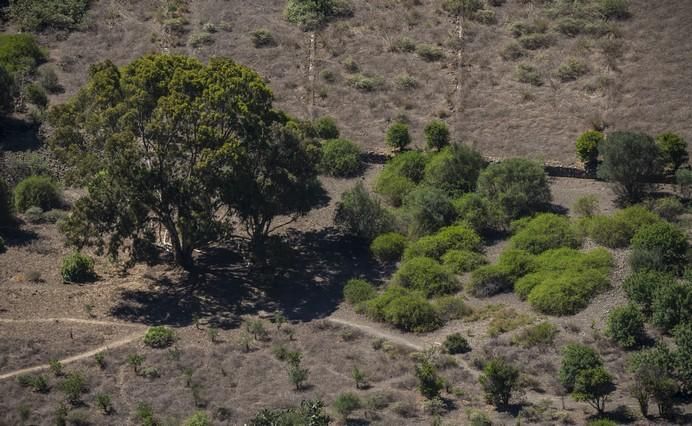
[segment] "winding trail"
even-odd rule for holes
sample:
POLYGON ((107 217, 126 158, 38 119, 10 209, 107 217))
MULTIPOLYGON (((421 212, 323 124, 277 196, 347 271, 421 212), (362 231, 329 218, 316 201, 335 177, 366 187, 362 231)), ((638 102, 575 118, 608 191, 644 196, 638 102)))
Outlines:
POLYGON ((375 328, 371 326, 343 319, 331 317, 326 320, 332 323, 348 326, 360 330, 369 335, 386 339, 398 344, 421 352, 425 347, 420 343, 415 342, 411 339, 408 339, 404 337, 396 335, 392 333, 375 328))
MULTIPOLYGON (((85 352, 83 352, 58 360, 61 364, 65 365, 87 358, 92 357, 98 353, 125 345, 143 337, 148 327, 142 325, 125 323, 71 318, 59 318, 29 319, 21 320, 0 318, 0 323, 31 323, 54 322, 66 322, 95 325, 117 326, 126 327, 139 328, 139 330, 130 334, 125 337, 105 344, 85 352)), ((6 373, 0 374, 0 380, 12 378, 20 375, 48 369, 50 364, 43 364, 16 370, 6 373)))

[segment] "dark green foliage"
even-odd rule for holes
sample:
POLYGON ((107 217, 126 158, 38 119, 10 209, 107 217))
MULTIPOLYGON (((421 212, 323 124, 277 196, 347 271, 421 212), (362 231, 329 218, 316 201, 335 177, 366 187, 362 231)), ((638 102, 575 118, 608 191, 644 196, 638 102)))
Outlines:
POLYGON ((606 334, 623 348, 628 349, 632 348, 640 344, 643 340, 645 336, 644 325, 644 319, 638 308, 633 305, 627 305, 616 308, 609 313, 606 334))
POLYGON ((10 0, 9 14, 11 18, 17 22, 24 31, 32 31, 43 30, 49 28, 63 30, 74 30, 85 16, 88 5, 88 0, 10 0))
POLYGON ((559 380, 568 392, 572 392, 577 382, 577 378, 581 372, 602 367, 603 363, 600 357, 593 349, 588 346, 576 343, 570 343, 563 348, 561 366, 559 372, 559 380))
POLYGON ((536 257, 527 251, 513 248, 508 248, 502 252, 499 259, 498 266, 502 267, 509 275, 510 279, 514 282, 521 277, 537 269, 538 265, 536 261, 536 257))
POLYGON ((158 426, 158 421, 155 417, 152 407, 148 403, 140 402, 137 406, 135 412, 135 417, 138 419, 142 426, 158 426))
POLYGON ((377 236, 390 231, 393 229, 393 217, 379 201, 379 200, 371 196, 360 182, 352 189, 345 192, 342 196, 341 201, 337 203, 334 221, 336 225, 346 233, 366 240, 371 241, 377 236))
POLYGON ((647 181, 659 172, 659 150, 652 137, 641 133, 627 132, 615 132, 608 135, 604 142, 600 146, 599 150, 603 161, 599 164, 598 171, 599 177, 613 183, 617 194, 629 201, 636 201, 640 199, 648 186, 647 181))
POLYGON ((61 270, 61 275, 65 283, 83 283, 93 281, 96 277, 94 270, 94 260, 90 257, 79 252, 75 251, 63 259, 61 270))
POLYGON ((425 183, 430 186, 435 188, 444 190, 450 197, 456 197, 475 190, 478 177, 482 169, 486 164, 480 153, 465 145, 459 144, 454 144, 433 155, 427 164, 425 170, 425 183))
POLYGON ((207 414, 201 411, 198 411, 184 421, 183 426, 212 426, 212 423, 207 414))
POLYGON ((470 352, 471 348, 467 340, 459 333, 454 333, 449 335, 448 335, 443 343, 443 346, 446 352, 452 354, 460 354, 470 352))
POLYGON ((677 170, 675 177, 675 181, 679 188, 684 197, 690 198, 692 195, 692 169, 685 169, 681 168, 677 170))
POLYGON ((446 0, 443 4, 443 9, 449 13, 456 16, 462 16, 466 18, 470 18, 477 12, 483 9, 483 4, 482 0, 446 0))
POLYGON ((398 122, 391 125, 387 130, 385 140, 386 144, 400 151, 410 144, 411 140, 408 127, 405 123, 398 122))
POLYGON ((394 285, 390 285, 383 293, 366 303, 366 313, 373 319, 389 323, 404 330, 410 331, 421 332, 431 331, 442 325, 442 321, 433 307, 420 292, 411 291, 402 287, 394 285))
POLYGON ((45 211, 59 207, 62 203, 62 199, 61 192, 57 184, 47 177, 39 176, 32 176, 23 180, 15 187, 14 194, 15 207, 18 212, 23 212, 32 207, 39 207, 45 211))
POLYGON ((586 167, 592 167, 596 165, 599 153, 599 146, 604 142, 604 136, 602 132, 591 130, 593 131, 586 131, 580 135, 576 142, 576 150, 578 158, 588 166, 586 167))
POLYGON ((539 210, 551 201, 550 188, 543 167, 538 163, 529 160, 519 159, 511 159, 488 166, 480 175, 478 181, 478 193, 501 208, 507 218, 512 219, 531 214, 539 210))
POLYGON ((48 99, 46 91, 43 87, 36 83, 31 83, 24 87, 24 95, 28 101, 32 104, 37 106, 40 108, 45 108, 48 104, 48 99))
POLYGON ((681 383, 683 388, 688 392, 692 390, 692 323, 688 318, 688 321, 678 326, 674 331, 675 342, 677 347, 674 355, 675 369, 675 375, 681 383))
POLYGON ((668 132, 658 135, 656 138, 656 143, 658 146, 662 162, 665 166, 669 167, 672 172, 674 172, 681 166, 687 163, 689 159, 687 143, 682 137, 674 133, 668 132))
POLYGON ((482 248, 482 242, 480 237, 476 234, 474 230, 462 224, 442 228, 437 233, 423 237, 410 244, 404 253, 404 258, 421 257, 427 257, 436 259, 440 259, 444 254, 450 250, 462 250, 479 252, 482 248))
POLYGON ((663 288, 674 287, 676 284, 675 277, 671 274, 657 271, 643 270, 645 271, 636 272, 625 279, 622 285, 629 299, 638 305, 644 314, 648 316, 652 315, 652 306, 656 296, 660 294, 663 288))
POLYGON ((647 417, 649 402, 653 399, 659 407, 659 413, 664 417, 672 405, 672 395, 677 387, 673 378, 675 366, 675 357, 667 347, 660 344, 656 346, 633 354, 629 360, 628 369, 632 374, 634 382, 629 391, 637 401, 643 415, 647 417))
POLYGON ((572 395, 576 401, 584 401, 588 403, 597 410, 599 415, 603 413, 605 409, 605 404, 609 395, 615 390, 615 386, 612 380, 612 376, 602 367, 596 367, 596 368, 581 370, 577 375, 572 395))
POLYGON ((321 157, 319 165, 320 172, 327 175, 338 177, 350 177, 359 173, 362 168, 362 163, 360 157, 360 148, 350 141, 343 139, 333 139, 323 143, 321 150, 321 157))
POLYGON ((66 398, 68 402, 74 405, 78 404, 81 400, 81 395, 89 390, 88 389, 86 381, 82 375, 78 373, 69 373, 66 377, 60 384, 60 389, 66 394, 66 398))
POLYGON ((443 148, 449 144, 450 134, 449 130, 445 122, 440 120, 433 120, 425 126, 424 132, 428 149, 433 149, 438 150, 443 148))
POLYGON ((17 377, 18 383, 22 386, 31 388, 33 392, 42 393, 46 393, 50 391, 50 386, 48 385, 48 381, 46 377, 42 375, 35 375, 25 374, 17 377))
POLYGON ((479 379, 484 391, 487 402, 491 403, 497 407, 505 407, 509 404, 512 394, 518 390, 520 386, 519 378, 520 374, 519 370, 502 358, 494 358, 487 362, 483 369, 483 373, 479 379))
POLYGON ((304 388, 309 376, 309 369, 301 367, 299 363, 289 365, 288 374, 290 382, 294 385, 298 392, 304 388))
POLYGON ((555 336, 558 334, 558 330, 556 326, 549 322, 543 322, 536 325, 527 327, 514 337, 512 341, 514 344, 518 344, 525 347, 533 347, 538 346, 549 347, 553 344, 555 336))
POLYGON ((503 292, 510 291, 512 287, 512 279, 511 275, 507 269, 500 265, 486 265, 475 270, 472 274, 468 289, 475 297, 488 297, 503 292))
POLYGON ((101 393, 96 395, 96 404, 101 410, 106 415, 110 414, 113 410, 111 398, 108 394, 101 393))
POLYGON ((511 247, 517 249, 521 249, 533 254, 539 254, 547 250, 563 247, 576 248, 580 246, 581 242, 578 238, 574 228, 567 217, 549 213, 544 213, 536 216, 511 238, 511 247))
POLYGON ((539 87, 544 84, 542 75, 538 69, 532 65, 528 64, 519 64, 516 68, 516 72, 515 72, 517 80, 522 83, 530 84, 534 86, 539 87))
POLYGON ((419 182, 423 179, 425 166, 427 161, 426 155, 418 151, 407 151, 397 155, 387 163, 382 171, 378 176, 375 185, 375 190, 382 195, 395 207, 399 207, 408 193, 412 191, 419 182))
POLYGON ((418 388, 423 396, 428 399, 439 397, 439 394, 443 387, 443 381, 439 376, 434 365, 429 360, 424 360, 416 365, 415 374, 419 382, 418 388))
POLYGON ((31 74, 35 71, 37 66, 47 60, 45 52, 39 46, 35 37, 30 34, 0 34, 0 65, 8 72, 10 76, 31 74))
POLYGON ((343 292, 345 300, 349 303, 354 305, 373 299, 377 294, 374 286, 365 280, 355 279, 351 279, 345 284, 343 292))
POLYGON ((629 7, 629 0, 598 0, 598 10, 606 20, 613 19, 617 20, 626 19, 630 16, 629 7))
POLYGON ((666 285, 657 289, 652 304, 652 323, 664 331, 670 331, 680 324, 692 321, 692 311, 689 306, 692 306, 692 282, 688 281, 684 281, 670 285, 666 285))
POLYGON ((432 302, 437 314, 443 321, 447 321, 461 319, 471 314, 472 313, 472 309, 466 305, 463 298, 458 296, 445 296, 434 299, 432 302))
POLYGON ((455 220, 456 213, 452 204, 445 192, 437 188, 423 187, 418 187, 407 195, 404 201, 404 213, 407 218, 409 227, 409 233, 414 236, 420 236, 432 233, 443 227, 451 224, 455 220))
POLYGON ((361 408, 362 404, 359 397, 355 394, 351 392, 347 392, 338 395, 335 400, 333 405, 336 412, 344 419, 348 418, 350 414, 357 410, 361 408))
POLYGON ((483 233, 500 230, 504 229, 504 214, 498 206, 476 193, 468 193, 452 201, 457 214, 458 220, 462 222, 467 223, 479 233, 483 233))
POLYGON ((326 140, 335 139, 339 138, 340 133, 334 118, 328 116, 324 116, 314 121, 313 125, 316 135, 320 138, 326 140))
POLYGON ((458 288, 458 284, 454 276, 435 260, 427 257, 414 257, 403 262, 393 278, 393 282, 403 287, 414 290, 418 290, 428 297, 447 294, 455 292, 458 288))
MULTIPOLYGON (((275 47, 277 43, 273 35, 269 30, 265 29, 259 29, 251 32, 250 34, 254 48, 275 47)), ((200 41, 196 43, 203 44, 207 44, 200 41)))
POLYGON ((661 221, 641 228, 637 231, 632 239, 633 256, 631 261, 632 265, 635 270, 643 270, 647 269, 667 271, 677 273, 681 272, 687 263, 687 254, 688 246, 687 239, 684 233, 674 225, 666 222, 661 221), (637 257, 638 253, 648 255, 651 257, 637 257))
POLYGON ((659 216, 639 205, 626 208, 608 216, 594 216, 582 222, 586 232, 596 243, 612 248, 620 248, 629 246, 631 239, 641 227, 657 223, 661 221, 659 216))
POLYGON ((351 16, 353 12, 350 5, 345 0, 288 0, 284 13, 289 22, 299 26, 305 31, 318 29, 332 20, 338 18, 351 16))
POLYGON ((424 60, 428 62, 433 62, 438 61, 443 59, 445 55, 442 49, 436 46, 431 45, 427 44, 420 44, 416 46, 416 53, 424 60))
POLYGON ((519 36, 518 40, 519 44, 524 48, 530 50, 536 50, 543 49, 547 48, 551 46, 555 43, 555 38, 549 34, 537 33, 519 36))
POLYGON ((676 197, 672 196, 660 198, 655 200, 651 206, 653 211, 665 220, 672 222, 676 221, 679 217, 686 212, 686 209, 682 202, 676 197))
POLYGON ((42 87, 48 92, 53 94, 61 92, 63 89, 59 83, 57 75, 54 68, 51 66, 44 66, 39 69, 39 82, 42 87))
POLYGON ((250 426, 328 426, 331 420, 330 417, 323 412, 324 406, 323 402, 319 400, 302 400, 300 407, 285 409, 262 409, 250 422, 250 426))
POLYGON ((406 237, 398 233, 391 232, 383 234, 374 239, 370 246, 370 250, 376 259, 382 262, 392 262, 400 260, 403 254, 407 244, 406 237))
POLYGON ((170 346, 174 343, 175 339, 175 334, 173 330, 165 326, 153 326, 148 329, 144 337, 144 344, 153 348, 165 348, 170 346))
POLYGON ((443 264, 447 269, 453 273, 458 274, 469 272, 471 272, 488 263, 487 259, 482 254, 468 250, 460 250, 454 249, 446 252, 441 258, 443 264))
POLYGON ((557 71, 557 75, 559 79, 563 82, 567 82, 574 81, 585 75, 589 73, 590 69, 588 65, 578 60, 572 58, 561 64, 557 71))

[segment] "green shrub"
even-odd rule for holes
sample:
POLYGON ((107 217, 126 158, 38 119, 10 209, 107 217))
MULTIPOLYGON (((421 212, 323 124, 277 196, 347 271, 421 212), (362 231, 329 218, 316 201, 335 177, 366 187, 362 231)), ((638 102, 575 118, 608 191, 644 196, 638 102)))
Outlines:
POLYGON ((401 205, 406 195, 414 189, 416 185, 423 179, 425 167, 427 161, 426 157, 423 153, 416 151, 407 151, 399 154, 388 162, 378 176, 375 185, 375 190, 380 194, 387 198, 390 203, 396 207, 401 205))
POLYGON ((415 189, 416 185, 414 182, 407 178, 385 170, 379 174, 375 184, 375 190, 381 195, 394 207, 400 207, 408 194, 415 189))
POLYGON ((557 23, 556 27, 557 31, 569 37, 575 37, 581 34, 586 32, 586 28, 588 23, 588 20, 571 17, 565 17, 560 19, 557 23))
POLYGON ((679 188, 681 194, 687 198, 691 198, 689 197, 692 196, 692 169, 678 169, 675 175, 675 181, 679 188))
POLYGON ((555 338, 558 333, 557 327, 553 324, 549 322, 542 322, 542 323, 525 328, 512 339, 512 343, 527 347, 543 346, 550 347, 553 343, 555 338))
POLYGON ((643 226, 637 231, 632 239, 633 255, 637 252, 641 252, 649 254, 654 257, 645 261, 639 258, 639 262, 632 263, 634 269, 637 270, 649 269, 679 272, 684 268, 687 263, 687 254, 688 246, 687 239, 684 233, 674 225, 666 222, 659 222, 654 224, 643 226))
POLYGON ((424 44, 420 44, 416 46, 416 53, 423 59, 428 62, 433 62, 441 60, 445 57, 443 50, 440 48, 432 45, 424 44))
POLYGON ((171 346, 175 340, 175 334, 173 330, 165 326, 153 326, 148 329, 144 337, 144 343, 148 346, 154 348, 163 348, 171 346))
POLYGON ((585 222, 587 234, 597 243, 612 248, 618 248, 627 247, 634 235, 641 227, 654 224, 661 221, 660 217, 641 206, 632 206, 619 211, 609 216, 595 216, 589 219, 585 222))
POLYGON ((433 259, 425 257, 413 257, 403 262, 393 278, 393 282, 403 287, 414 290, 418 290, 428 297, 447 294, 455 292, 458 288, 458 284, 453 275, 433 259))
POLYGON ((385 140, 386 144, 400 151, 402 150, 411 143, 411 139, 408 127, 405 123, 397 122, 390 126, 387 130, 385 140))
POLYGON ((442 263, 448 270, 455 274, 459 274, 473 271, 482 266, 488 263, 486 258, 482 254, 468 250, 458 250, 454 249, 448 251, 441 257, 442 263))
POLYGON ((659 328, 667 332, 672 330, 677 326, 692 321, 692 310, 689 309, 692 303, 692 282, 680 282, 658 288, 654 296, 652 307, 652 323, 659 328))
POLYGON ((47 57, 45 51, 41 49, 36 38, 30 34, 0 34, 0 63, 5 70, 11 75, 18 73, 33 73, 38 65, 46 61, 47 57))
POLYGON ((595 165, 599 152, 599 146, 604 142, 604 135, 600 131, 586 131, 580 135, 576 142, 576 151, 580 160, 589 166, 595 165))
POLYGON ((94 270, 94 261, 91 257, 84 255, 79 252, 74 252, 64 258, 61 267, 61 275, 65 283, 81 283, 93 281, 96 277, 94 270))
POLYGON ((426 300, 424 295, 419 292, 414 292, 399 286, 389 285, 385 291, 375 298, 366 303, 366 313, 372 318, 379 321, 384 321, 404 330, 410 331, 421 332, 431 331, 439 327, 443 323, 432 305, 426 300))
POLYGON ((583 371, 592 369, 602 367, 603 363, 599 355, 591 348, 582 344, 570 343, 563 348, 561 366, 559 372, 559 381, 569 393, 573 390, 577 380, 578 375, 583 371))
POLYGON ((656 199, 651 207, 653 211, 665 220, 672 222, 677 220, 679 216, 685 213, 686 209, 682 202, 678 198, 673 196, 656 199))
POLYGON ((434 365, 429 360, 424 360, 415 366, 415 375, 419 382, 418 388, 422 396, 430 400, 439 397, 439 394, 443 387, 443 380, 439 376, 434 365))
POLYGON ((627 19, 630 15, 629 8, 629 4, 628 0, 598 0, 598 9, 605 19, 627 19))
POLYGON ((43 87, 36 83, 32 83, 25 86, 24 91, 24 95, 27 100, 32 104, 37 106, 41 108, 45 108, 48 104, 48 99, 46 91, 43 87))
POLYGON ((412 90, 418 88, 419 84, 415 77, 405 73, 401 73, 395 78, 395 82, 398 87, 403 90, 412 90))
POLYGON ((361 171, 362 167, 360 156, 360 148, 350 141, 343 139, 333 139, 325 141, 322 145, 320 162, 318 167, 321 173, 332 176, 339 177, 350 177, 356 175, 361 171))
POLYGON ((526 35, 537 34, 544 34, 548 32, 549 26, 549 22, 545 20, 541 19, 535 19, 532 21, 522 21, 514 23, 511 27, 510 31, 515 38, 518 38, 526 35))
POLYGON ((450 134, 449 130, 445 122, 440 120, 433 120, 425 126, 424 133, 428 149, 434 149, 438 150, 443 148, 449 144, 450 134))
POLYGON ((526 49, 531 50, 545 49, 553 45, 555 41, 553 37, 549 34, 536 33, 524 35, 518 38, 518 41, 521 46, 526 49))
POLYGON ((535 67, 529 64, 519 64, 516 69, 516 75, 517 81, 539 87, 544 84, 542 75, 539 70, 535 67))
POLYGON ((663 164, 670 168, 671 171, 675 172, 681 166, 687 163, 689 159, 687 142, 680 136, 674 133, 668 132, 658 135, 656 138, 656 143, 659 149, 660 157, 663 164))
POLYGON ((299 26, 305 31, 314 30, 334 19, 344 17, 348 17, 352 15, 353 11, 351 7, 347 2, 338 0, 325 0, 321 1, 305 0, 288 0, 284 13, 289 22, 299 26))
POLYGON ((62 203, 62 198, 60 190, 57 185, 50 178, 39 176, 32 176, 25 179, 18 184, 14 191, 15 208, 19 212, 23 212, 32 207, 39 207, 45 211, 59 207, 62 203))
POLYGON ((433 300, 432 303, 436 312, 441 319, 445 321, 456 320, 461 319, 471 314, 473 310, 469 307, 468 307, 462 298, 457 296, 443 296, 433 300))
POLYGON ((390 50, 395 52, 399 52, 410 53, 414 52, 416 48, 416 42, 408 37, 401 37, 393 42, 390 50))
POLYGON ((474 230, 464 225, 455 225, 440 229, 437 233, 423 237, 410 244, 404 253, 404 258, 409 259, 415 257, 427 257, 435 259, 440 259, 447 251, 454 250, 479 251, 483 248, 481 239, 474 230))
POLYGON ((22 374, 17 377, 18 383, 22 386, 31 388, 33 392, 42 393, 46 393, 50 391, 50 387, 48 383, 48 379, 42 375, 38 375, 22 374))
POLYGON ((590 218, 595 216, 599 211, 599 204, 598 197, 594 195, 589 195, 578 198, 573 205, 571 209, 577 216, 584 218, 590 218))
POLYGON ((563 247, 578 248, 581 244, 574 228, 567 217, 557 215, 549 213, 544 213, 538 215, 528 222, 524 228, 511 238, 511 247, 517 249, 525 250, 533 254, 539 254, 547 250, 563 247))
POLYGON ((526 51, 522 48, 520 44, 516 42, 510 42, 504 47, 500 54, 503 60, 508 61, 515 61, 525 56, 526 56, 526 51))
POLYGON ((433 155, 427 164, 425 170, 425 183, 429 186, 444 190, 450 197, 455 197, 475 190, 478 177, 482 169, 485 165, 485 161, 479 153, 466 145, 454 144, 433 155))
POLYGON ((60 388, 66 395, 67 401, 74 405, 78 404, 81 400, 81 395, 87 392, 88 389, 86 381, 82 375, 78 373, 69 373, 66 377, 60 384, 60 388))
POLYGON ((609 394, 615 390, 615 385, 613 384, 612 377, 602 366, 597 368, 580 371, 577 377, 572 394, 573 398, 577 401, 584 401, 588 403, 597 410, 599 416, 605 412, 605 404, 608 398, 609 394))
POLYGON ((360 409, 362 405, 359 397, 351 392, 346 392, 338 395, 335 400, 334 404, 334 408, 337 413, 344 419, 345 419, 356 410, 360 409))
POLYGON ((459 333, 454 333, 449 335, 448 335, 443 343, 443 347, 447 353, 452 354, 462 354, 471 351, 471 348, 467 340, 459 333))
POLYGON ((370 246, 370 251, 372 252, 376 259, 382 262, 392 262, 400 260, 407 244, 406 237, 398 233, 389 233, 383 234, 374 239, 370 246))
POLYGON ((662 288, 675 286, 676 282, 674 276, 668 273, 645 270, 646 271, 635 272, 624 280, 622 285, 625 292, 630 300, 638 305, 645 315, 650 316, 652 312, 652 305, 655 298, 662 288))
POLYGON ((10 17, 19 24, 22 29, 26 31, 33 31, 47 29, 47 28, 72 30, 76 28, 85 15, 89 3, 88 0, 16 0, 10 2, 9 13, 10 17))
POLYGON ((479 233, 485 233, 504 229, 503 222, 504 222, 503 213, 498 207, 485 198, 476 193, 467 193, 456 199, 452 202, 458 217, 458 221, 468 224, 479 233))
POLYGON ((376 290, 372 284, 364 280, 356 279, 351 279, 346 284, 343 291, 344 297, 348 303, 354 305, 373 299, 377 294, 376 290))
POLYGON ((337 226, 346 233, 371 242, 377 236, 392 230, 394 218, 378 200, 370 195, 360 182, 352 189, 345 192, 342 196, 341 201, 337 203, 334 221, 337 226))
POLYGON ((479 379, 485 393, 486 401, 493 404, 498 407, 504 407, 508 406, 511 397, 520 387, 520 373, 518 369, 501 358, 495 358, 487 362, 479 379))
POLYGON ((389 171, 392 173, 406 178, 417 184, 423 180, 428 157, 423 153, 419 151, 407 151, 398 154, 387 163, 384 170, 389 171))
POLYGON ((361 74, 356 74, 349 78, 348 81, 349 85, 358 90, 364 92, 372 92, 381 88, 384 86, 384 81, 381 77, 365 75, 361 74))
POLYGON ((692 322, 687 321, 674 329, 674 336, 677 349, 675 353, 675 357, 676 375, 682 384, 683 388, 689 390, 692 385, 692 322))
POLYGON ((314 121, 313 125, 316 135, 320 138, 325 140, 329 140, 338 139, 340 134, 338 127, 334 118, 327 116, 322 117, 314 121))
POLYGON ((641 133, 627 132, 614 132, 609 134, 599 149, 602 159, 598 167, 598 176, 603 179, 614 184, 616 193, 621 197, 629 201, 638 201, 649 186, 650 178, 659 172, 658 149, 653 139, 649 136, 641 133))
POLYGON ((503 292, 512 290, 512 278, 509 272, 503 267, 499 265, 487 265, 477 268, 472 274, 468 289, 475 297, 488 297, 503 292))
POLYGON ((483 9, 484 6, 482 0, 445 0, 443 4, 443 9, 449 13, 456 16, 471 17, 477 12, 483 9))
POLYGON ((211 426, 212 423, 207 414, 201 411, 198 411, 184 421, 183 426, 211 426))
POLYGON ((619 345, 626 349, 633 348, 642 342, 645 335, 644 326, 644 319, 638 308, 633 305, 627 305, 616 308, 609 313, 606 330, 606 334, 619 345))
POLYGON ((512 282, 529 273, 534 271, 537 268, 536 257, 527 251, 519 249, 509 248, 504 250, 501 254, 497 265, 504 269, 507 273, 512 282))
POLYGON ((456 217, 456 213, 452 204, 445 192, 437 188, 423 187, 418 187, 407 195, 404 201, 404 214, 409 226, 409 233, 414 236, 419 236, 429 234, 434 232, 445 226, 450 225, 456 217))
POLYGON ((531 214, 542 208, 552 200, 550 189, 544 169, 539 163, 523 159, 509 159, 500 163, 490 164, 480 175, 478 181, 478 193, 500 207, 508 218, 515 219, 521 216, 531 214))
POLYGON ((561 64, 557 71, 557 75, 560 80, 564 82, 574 81, 585 75, 589 73, 589 66, 581 61, 572 58, 561 64))

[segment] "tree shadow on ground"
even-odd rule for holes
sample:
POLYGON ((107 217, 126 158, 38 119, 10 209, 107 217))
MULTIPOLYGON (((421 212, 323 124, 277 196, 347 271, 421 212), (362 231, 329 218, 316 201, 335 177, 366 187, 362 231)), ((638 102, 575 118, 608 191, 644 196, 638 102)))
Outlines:
POLYGON ((6 246, 10 246, 20 247, 25 246, 38 239, 39 237, 36 232, 24 229, 19 226, 8 226, 0 229, 0 234, 4 238, 6 246))
POLYGON ((261 270, 253 269, 239 253, 227 247, 212 248, 197 259, 198 267, 195 272, 178 272, 158 277, 152 289, 124 291, 117 305, 112 308, 111 313, 121 319, 152 324, 189 325, 199 318, 204 318, 221 328, 237 327, 241 321, 240 316, 256 314, 260 311, 272 312, 280 310, 289 321, 308 321, 325 317, 331 314, 341 301, 343 284, 350 278, 358 277, 376 281, 383 279, 391 270, 373 261, 365 244, 342 236, 332 228, 304 233, 294 231, 286 233, 284 249, 274 253, 275 265, 261 270))
POLYGON ((38 134, 38 127, 32 123, 13 117, 6 116, 0 118, 0 149, 14 152, 19 151, 34 150, 39 148, 42 144, 38 134))

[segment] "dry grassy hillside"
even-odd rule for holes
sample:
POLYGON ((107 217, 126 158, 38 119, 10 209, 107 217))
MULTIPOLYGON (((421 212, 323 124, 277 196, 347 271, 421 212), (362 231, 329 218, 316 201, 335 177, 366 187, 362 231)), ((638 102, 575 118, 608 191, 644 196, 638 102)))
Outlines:
MULTIPOLYGON (((387 0, 374 2, 353 0, 354 17, 333 22, 315 35, 314 76, 314 115, 335 115, 345 135, 368 149, 384 149, 384 130, 393 119, 407 119, 419 141, 424 123, 435 116, 446 117, 461 140, 474 144, 486 154, 499 157, 520 156, 574 163, 573 142, 579 133, 595 124, 605 123, 609 128, 638 129, 653 133, 672 130, 692 139, 690 112, 692 74, 685 71, 692 45, 685 28, 692 18, 692 8, 684 2, 669 0, 654 2, 632 0, 630 19, 612 25, 616 36, 597 37, 584 35, 572 38, 556 33, 556 19, 547 15, 543 7, 512 0, 494 9, 497 23, 488 25, 464 21, 463 43, 459 43, 457 22, 442 10, 440 0, 387 0), (529 22, 545 19, 554 42, 550 48, 526 51, 528 55, 515 61, 501 58, 502 49, 513 41, 511 26, 519 21, 529 22), (562 83, 556 75, 558 67, 570 57, 589 65, 588 73, 575 81, 562 83), (414 52, 396 52, 403 39, 440 48, 444 58, 427 62, 414 52), (516 68, 519 63, 535 67, 544 83, 539 87, 517 81, 516 68), (372 91, 358 90, 349 81, 360 75, 371 77, 376 86, 372 91), (611 41, 614 52, 604 53, 604 43, 611 41)), ((188 2, 183 16, 188 22, 178 36, 167 37, 162 23, 167 19, 161 1, 101 0, 92 5, 85 30, 64 36, 44 35, 52 59, 59 67, 61 81, 67 90, 57 101, 70 96, 85 81, 88 65, 107 58, 122 65, 144 53, 165 50, 189 53, 204 59, 217 55, 229 56, 256 69, 269 80, 281 107, 300 117, 309 117, 312 92, 309 76, 310 34, 288 23, 283 16, 284 0, 245 1, 211 0, 188 2), (266 28, 275 40, 266 47, 254 47, 252 32, 266 28), (212 23, 215 31, 205 36, 205 23, 212 23)))

